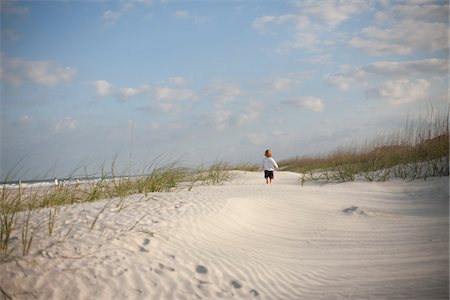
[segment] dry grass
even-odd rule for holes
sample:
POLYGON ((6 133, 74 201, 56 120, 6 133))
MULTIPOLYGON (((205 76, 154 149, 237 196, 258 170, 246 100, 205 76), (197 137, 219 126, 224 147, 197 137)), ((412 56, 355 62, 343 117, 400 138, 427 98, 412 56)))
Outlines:
POLYGON ((6 178, 0 192, 0 258, 9 256, 11 252, 9 246, 12 235, 18 229, 21 233, 22 256, 28 255, 33 242, 34 230, 42 230, 48 233, 48 237, 52 235, 55 227, 55 223, 59 221, 60 209, 61 207, 78 203, 84 203, 107 199, 106 205, 98 212, 97 216, 90 225, 90 229, 94 228, 97 219, 107 207, 113 199, 118 199, 119 213, 125 197, 134 194, 145 194, 156 192, 167 192, 187 187, 189 191, 197 184, 201 185, 208 184, 219 184, 230 179, 229 165, 221 161, 206 168, 192 170, 180 167, 178 162, 163 164, 159 158, 150 163, 138 173, 145 172, 145 175, 123 176, 117 176, 114 162, 109 172, 102 168, 100 177, 83 183, 71 183, 57 186, 34 188, 6 188, 6 178), (31 215, 35 209, 48 209, 47 219, 40 224, 46 228, 32 228, 30 222, 31 215))
POLYGON ((344 182, 361 178, 370 181, 385 181, 392 177, 407 179, 427 178, 433 176, 449 176, 449 143, 448 110, 445 114, 430 110, 426 116, 418 120, 408 122, 404 129, 359 146, 342 147, 327 154, 321 155, 305 156, 298 158, 280 161, 283 170, 304 173, 303 180, 320 180, 344 182))

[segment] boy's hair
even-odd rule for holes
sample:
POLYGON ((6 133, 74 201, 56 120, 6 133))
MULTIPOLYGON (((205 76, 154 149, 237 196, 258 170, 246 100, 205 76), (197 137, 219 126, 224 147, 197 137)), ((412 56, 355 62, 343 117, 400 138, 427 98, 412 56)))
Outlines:
POLYGON ((265 150, 265 156, 267 157, 271 157, 272 155, 272 151, 270 149, 266 149, 268 150, 265 150))

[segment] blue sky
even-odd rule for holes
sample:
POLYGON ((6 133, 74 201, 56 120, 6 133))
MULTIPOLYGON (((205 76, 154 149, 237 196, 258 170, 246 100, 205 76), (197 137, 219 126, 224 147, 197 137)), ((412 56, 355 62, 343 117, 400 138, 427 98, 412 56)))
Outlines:
POLYGON ((232 162, 259 162, 266 148, 271 148, 277 160, 296 156, 320 154, 340 146, 361 142, 402 127, 407 117, 414 118, 431 105, 437 110, 446 110, 448 105, 448 1, 411 0, 407 1, 334 1, 167 1, 152 0, 92 1, 6 1, 1 6, 1 177, 14 168, 24 177, 66 176, 77 168, 95 170, 104 162, 108 164, 116 154, 119 166, 137 169, 159 155, 172 159, 179 158, 187 165, 207 164, 220 159, 232 162))

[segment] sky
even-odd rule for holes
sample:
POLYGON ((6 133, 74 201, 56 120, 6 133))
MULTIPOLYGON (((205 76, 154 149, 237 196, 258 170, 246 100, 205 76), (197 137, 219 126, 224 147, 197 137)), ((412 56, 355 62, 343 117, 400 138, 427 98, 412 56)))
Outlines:
POLYGON ((448 110, 449 1, 416 0, 400 1, 378 0, 257 1, 253 0, 181 1, 159 0, 73 1, 21 1, 1 0, 1 40, 0 63, 1 103, 0 141, 1 177, 33 179, 68 176, 81 171, 87 174, 114 162, 119 170, 138 170, 155 159, 176 160, 187 166, 205 165, 221 160, 233 163, 260 163, 266 148, 272 149, 274 159, 281 160, 297 156, 322 154, 342 146, 366 141, 401 128, 406 122, 431 107, 437 111, 448 110))

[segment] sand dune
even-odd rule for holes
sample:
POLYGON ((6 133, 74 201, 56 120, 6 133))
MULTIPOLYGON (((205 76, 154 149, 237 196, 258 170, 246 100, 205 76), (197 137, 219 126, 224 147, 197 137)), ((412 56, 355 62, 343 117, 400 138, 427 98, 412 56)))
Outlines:
MULTIPOLYGON (((0 287, 14 299, 268 299, 449 299, 449 227, 448 178, 432 178, 427 181, 373 183, 361 182, 322 185, 312 184, 300 186, 297 173, 277 172, 273 185, 266 185, 261 173, 235 172, 234 180, 221 186, 201 186, 189 191, 130 196, 121 203, 119 198, 111 201, 96 222, 93 229, 89 230, 99 212, 108 202, 69 206, 59 212, 53 235, 41 231, 35 232, 36 240, 29 256, 10 259, 0 264, 0 287)), ((41 210, 33 214, 33 224, 45 223, 49 211, 41 210)), ((20 251, 20 239, 12 238, 15 243, 20 251)))

